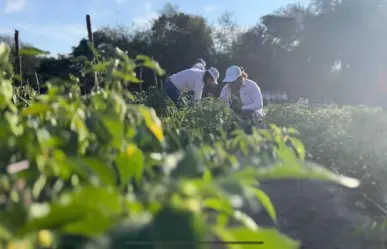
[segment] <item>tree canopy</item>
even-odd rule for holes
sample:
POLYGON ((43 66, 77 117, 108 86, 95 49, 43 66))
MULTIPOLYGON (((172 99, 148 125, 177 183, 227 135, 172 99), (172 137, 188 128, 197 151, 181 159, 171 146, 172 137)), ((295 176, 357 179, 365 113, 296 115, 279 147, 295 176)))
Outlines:
MULTIPOLYGON (((103 52, 104 56, 109 57, 115 47, 119 47, 131 56, 142 54, 154 57, 170 75, 191 66, 199 57, 205 59, 208 65, 217 67, 222 75, 228 66, 236 64, 244 67, 251 79, 256 81, 264 91, 286 91, 292 99, 304 96, 317 100, 332 100, 338 102, 371 102, 377 90, 376 84, 387 69, 387 35, 382 29, 387 20, 385 0, 364 1, 360 0, 314 0, 309 5, 291 4, 257 19, 257 24, 245 29, 239 26, 233 13, 226 13, 220 17, 218 23, 211 26, 205 18, 184 13, 178 7, 167 4, 157 19, 152 22, 151 28, 139 30, 134 27, 105 27, 94 32, 95 46, 103 52)), ((36 66, 36 60, 24 61, 26 77, 36 71, 42 77, 53 75, 64 77, 70 73, 76 74, 82 70, 82 66, 74 66, 73 58, 81 56, 92 56, 85 40, 81 40, 74 48, 71 54, 57 58, 46 58, 38 61, 40 66, 36 66)), ((153 73, 149 69, 141 73, 148 86, 153 84, 153 73)))

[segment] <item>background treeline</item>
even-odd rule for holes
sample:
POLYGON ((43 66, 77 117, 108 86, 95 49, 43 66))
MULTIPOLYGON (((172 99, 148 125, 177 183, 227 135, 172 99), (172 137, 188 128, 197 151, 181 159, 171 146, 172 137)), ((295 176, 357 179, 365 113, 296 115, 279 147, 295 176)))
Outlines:
MULTIPOLYGON (((184 13, 177 7, 167 3, 160 17, 153 22, 150 29, 137 29, 130 27, 106 27, 94 32, 95 46, 101 51, 104 58, 110 58, 114 47, 119 47, 132 57, 138 54, 152 55, 169 74, 191 67, 197 58, 203 57, 209 65, 217 67, 222 74, 229 65, 236 64, 243 66, 251 79, 255 80, 265 92, 275 91, 288 92, 290 102, 304 96, 313 101, 331 101, 348 104, 377 104, 382 97, 378 88, 378 83, 383 72, 387 67, 387 34, 384 30, 387 22, 387 7, 384 0, 365 1, 361 0, 314 0, 307 6, 292 4, 273 13, 257 18, 257 24, 248 28, 243 28, 238 25, 237 20, 231 12, 223 14, 216 25, 210 25, 204 17, 184 13)), ((83 83, 92 85, 91 79, 86 79, 83 73, 85 65, 73 59, 80 56, 92 57, 85 38, 78 43, 69 55, 61 55, 57 58, 48 57, 44 58, 28 57, 23 58, 23 76, 35 87, 36 77, 33 73, 37 72, 39 81, 44 82, 52 76, 66 78, 70 73, 81 78, 83 83)), ((142 69, 140 73, 145 82, 141 87, 145 89, 156 84, 152 70, 142 69)), ((12 43, 12 39, 4 35, 0 39, 12 43)), ((212 89, 208 91, 216 95, 220 89, 212 89)), ((137 84, 132 88, 140 88, 137 84)))

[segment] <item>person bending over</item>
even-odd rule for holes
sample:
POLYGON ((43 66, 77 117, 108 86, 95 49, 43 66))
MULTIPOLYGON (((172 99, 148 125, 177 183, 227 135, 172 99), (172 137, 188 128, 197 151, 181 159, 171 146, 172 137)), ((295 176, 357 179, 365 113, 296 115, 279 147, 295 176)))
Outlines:
POLYGON ((186 93, 192 91, 194 92, 194 99, 196 102, 201 100, 203 90, 205 85, 218 84, 217 81, 219 77, 219 73, 217 69, 212 67, 205 71, 197 68, 190 68, 174 74, 167 79, 164 84, 164 89, 167 95, 175 104, 179 106, 179 101, 181 94, 186 93))
POLYGON ((230 66, 226 71, 226 75, 223 81, 225 84, 221 92, 219 99, 224 101, 237 113, 241 115, 243 119, 252 121, 255 125, 259 123, 263 116, 263 99, 261 91, 257 83, 247 78, 247 75, 242 71, 240 67, 236 66, 230 66))
POLYGON ((206 63, 203 59, 199 58, 195 64, 194 63, 193 68, 197 68, 202 70, 204 71, 206 67, 206 63))

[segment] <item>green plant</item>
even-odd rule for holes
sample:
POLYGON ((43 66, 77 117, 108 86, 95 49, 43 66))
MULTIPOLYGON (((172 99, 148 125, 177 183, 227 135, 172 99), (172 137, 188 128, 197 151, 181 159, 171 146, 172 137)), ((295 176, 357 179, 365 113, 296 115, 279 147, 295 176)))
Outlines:
MULTIPOLYGON (((305 152, 302 143, 292 137, 294 131, 273 126, 267 131, 255 131, 251 137, 236 129, 233 140, 220 137, 207 146, 203 141, 198 148, 193 142, 186 142, 167 119, 163 125, 153 109, 139 104, 133 104, 133 96, 123 93, 124 83, 135 80, 134 68, 140 65, 152 68, 159 74, 164 73, 155 61, 145 56, 138 56, 134 61, 117 48, 115 58, 103 62, 103 88, 93 91, 88 95, 81 95, 76 77, 71 79, 74 84, 48 85, 48 93, 32 99, 30 106, 17 108, 14 103, 12 82, 13 72, 8 60, 9 48, 1 43, 0 48, 0 149, 1 177, 0 197, 2 201, 0 215, 0 241, 8 248, 80 248, 86 246, 117 248, 128 247, 123 242, 159 243, 149 244, 147 248, 181 248, 179 244, 160 244, 160 241, 173 242, 180 240, 191 242, 188 248, 210 248, 197 242, 210 239, 212 233, 225 240, 263 240, 263 248, 299 248, 300 243, 289 238, 275 229, 261 229, 250 217, 240 211, 231 197, 237 195, 243 200, 253 200, 260 203, 276 220, 275 210, 266 194, 259 189, 259 181, 264 179, 301 178, 311 178, 337 182, 349 187, 355 187, 359 184, 356 180, 337 175, 323 168, 303 161, 305 152), (301 159, 297 158, 291 149, 286 146, 288 139, 294 143, 301 159), (230 220, 234 220, 233 226, 228 225, 230 220)), ((189 137, 196 128, 203 136, 209 132, 221 135, 222 119, 232 120, 232 114, 214 102, 208 107, 205 103, 190 109, 185 109, 178 114, 186 117, 180 125, 190 125, 189 137), (210 115, 214 122, 208 125, 204 122, 187 118, 195 115, 197 120, 210 115)), ((230 245, 229 248, 244 248, 243 245, 230 245)), ((130 244, 133 248, 145 246, 130 244)))
POLYGON ((361 107, 353 107, 349 106, 342 108, 331 106, 324 108, 311 108, 294 105, 279 105, 268 108, 266 119, 270 122, 295 128, 301 133, 300 137, 305 144, 306 148, 312 155, 315 162, 319 163, 336 172, 358 178, 362 181, 362 187, 357 198, 366 203, 370 210, 374 208, 375 204, 361 196, 365 194, 383 207, 386 203, 384 186, 387 179, 387 172, 385 166, 387 162, 384 154, 387 149, 385 139, 380 139, 386 136, 387 115, 379 108, 361 107))

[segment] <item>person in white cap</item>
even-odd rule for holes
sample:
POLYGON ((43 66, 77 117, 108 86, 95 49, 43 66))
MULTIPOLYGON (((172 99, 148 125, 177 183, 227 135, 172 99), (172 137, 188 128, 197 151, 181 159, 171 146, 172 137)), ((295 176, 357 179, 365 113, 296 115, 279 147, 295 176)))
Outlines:
POLYGON ((197 68, 190 68, 174 74, 169 77, 164 83, 164 88, 167 95, 176 105, 182 93, 186 93, 192 91, 194 92, 194 101, 200 101, 201 99, 203 90, 205 85, 218 84, 217 81, 219 77, 219 73, 217 69, 212 67, 205 71, 197 68))
POLYGON ((263 99, 261 91, 257 83, 251 80, 244 76, 243 71, 237 66, 230 66, 226 71, 226 75, 223 82, 227 83, 226 84, 221 91, 219 99, 226 101, 233 110, 238 113, 247 118, 251 118, 254 122, 259 119, 263 116, 263 99))
POLYGON ((195 64, 194 63, 193 68, 197 68, 202 70, 204 71, 206 67, 206 63, 203 59, 199 58, 195 64))

